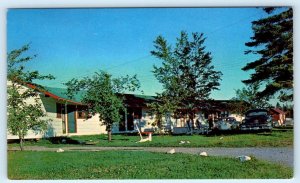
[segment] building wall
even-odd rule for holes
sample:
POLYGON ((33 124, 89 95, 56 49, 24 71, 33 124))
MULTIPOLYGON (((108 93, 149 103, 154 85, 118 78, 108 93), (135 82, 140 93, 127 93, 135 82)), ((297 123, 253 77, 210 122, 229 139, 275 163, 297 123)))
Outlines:
MULTIPOLYGON (((77 119, 77 133, 63 133, 63 119, 64 115, 63 114, 61 118, 57 118, 56 107, 56 103, 58 102, 54 99, 49 97, 45 97, 44 94, 41 93, 35 97, 32 97, 27 100, 26 101, 27 104, 31 104, 35 103, 36 98, 37 102, 41 103, 42 109, 46 114, 46 117, 42 117, 48 121, 48 129, 41 133, 42 132, 37 132, 30 130, 29 130, 27 136, 26 134, 25 139, 33 139, 47 137, 65 136, 80 135, 103 134, 107 133, 104 126, 99 122, 99 115, 92 116, 92 118, 88 119, 77 119)), ((18 136, 10 134, 7 130, 7 139, 18 139, 18 136)), ((21 92, 26 90, 26 87, 22 87, 21 92)), ((7 85, 11 84, 9 81, 7 85)))
MULTIPOLYGON (((187 127, 187 123, 188 117, 186 116, 182 116, 181 118, 177 119, 174 118, 167 114, 163 117, 162 122, 163 128, 167 130, 173 130, 174 127, 180 127, 185 128, 187 127)), ((142 117, 138 121, 139 126, 142 132, 149 129, 155 130, 158 127, 152 125, 155 121, 155 115, 151 115, 150 110, 147 108, 142 108, 142 117)), ((203 124, 207 123, 207 119, 204 119, 204 113, 200 111, 198 111, 195 115, 194 122, 194 126, 197 127, 196 120, 199 119, 200 115, 202 116, 201 120, 200 120, 202 124, 203 124)), ((232 114, 228 113, 229 116, 231 117, 235 117, 237 121, 241 122, 244 118, 244 116, 236 114, 232 114)), ((113 133, 120 133, 118 124, 114 124, 113 133)), ((136 127, 135 126, 135 131, 137 131, 136 127)))
POLYGON ((45 137, 66 136, 82 135, 103 134, 107 133, 105 127, 106 126, 101 125, 101 123, 99 120, 99 115, 92 116, 91 118, 87 119, 76 119, 77 131, 76 133, 63 133, 63 125, 62 121, 64 116, 62 114, 62 118, 57 118, 56 107, 56 103, 57 101, 51 98, 47 98, 43 97, 42 100, 46 109, 47 113, 47 116, 52 120, 50 123, 50 127, 46 133, 45 132, 45 137))
MULTIPOLYGON (((61 116, 61 118, 57 118, 56 107, 57 100, 49 97, 45 97, 42 93, 36 97, 28 99, 27 102, 29 104, 34 103, 36 98, 42 104, 42 108, 46 114, 46 118, 45 116, 44 119, 48 120, 48 129, 43 133, 37 133, 30 130, 25 138, 36 138, 49 137, 64 136, 83 135, 106 134, 106 128, 99 120, 99 115, 95 115, 88 119, 76 119, 77 133, 63 133, 64 124, 63 123, 64 115, 61 116)), ((142 110, 142 114, 141 118, 137 120, 139 128, 143 131, 150 129, 155 130, 157 127, 152 124, 155 122, 155 116, 151 114, 148 108, 144 107, 142 110)), ((171 130, 175 127, 187 127, 187 116, 184 116, 178 119, 173 118, 171 115, 167 114, 162 118, 162 124, 164 127, 164 129, 171 130)), ((119 128, 119 123, 114 123, 112 131, 114 133, 120 133, 119 128)), ((243 117, 235 114, 230 114, 229 116, 235 117, 238 121, 242 121, 243 117)), ((201 111, 198 111, 195 116, 195 120, 204 115, 201 111)), ((8 133, 7 136, 8 139, 17 139, 19 138, 8 133)), ((202 123, 206 123, 206 119, 202 118, 202 123)), ((136 125, 134 128, 135 132, 137 130, 136 125)), ((24 90, 27 88, 23 87, 22 89, 24 90)))
MULTIPOLYGON (((47 101, 42 102, 41 97, 41 95, 37 95, 36 97, 32 97, 28 98, 25 102, 28 104, 34 104, 36 102, 36 98, 38 103, 39 102, 41 104, 42 108, 43 111, 46 112, 46 109, 52 104, 48 104, 49 101, 45 100, 47 101)), ((29 130, 27 136, 24 137, 30 139, 35 138, 41 138, 46 134, 44 133, 38 132, 31 130, 29 130)), ((52 120, 50 115, 49 117, 47 112, 47 117, 44 117, 42 118, 48 120, 49 124, 49 127, 54 126, 56 126, 55 121, 54 122, 50 121, 52 120)), ((7 139, 18 139, 18 136, 10 134, 11 133, 7 132, 7 139)), ((24 92, 27 88, 23 86, 22 86, 20 90, 20 92, 24 92)), ((9 80, 7 84, 10 85, 12 84, 9 80)))
POLYGON ((99 116, 98 114, 94 116, 91 117, 93 118, 85 119, 77 119, 77 133, 75 134, 70 134, 73 135, 85 135, 102 134, 107 134, 105 125, 101 125, 103 124, 99 121, 99 116))

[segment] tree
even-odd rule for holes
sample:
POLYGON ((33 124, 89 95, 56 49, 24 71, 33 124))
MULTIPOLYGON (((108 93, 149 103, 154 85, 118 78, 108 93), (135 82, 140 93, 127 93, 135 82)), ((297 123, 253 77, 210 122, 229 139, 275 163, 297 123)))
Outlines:
POLYGON ((168 113, 170 113, 170 111, 176 111, 176 106, 174 102, 175 101, 171 101, 166 97, 162 95, 159 95, 159 99, 148 104, 147 105, 150 109, 150 113, 155 115, 155 119, 154 123, 151 124, 154 126, 156 126, 161 130, 163 126, 163 118, 167 116, 165 115, 168 113))
POLYGON ((258 82, 261 86, 265 86, 263 90, 257 93, 257 97, 261 98, 268 96, 273 96, 278 93, 278 98, 283 102, 293 100, 293 12, 292 8, 285 8, 281 9, 273 8, 263 8, 271 16, 252 22, 252 27, 254 35, 251 39, 251 41, 246 43, 246 46, 253 49, 245 51, 246 54, 256 54, 260 55, 260 58, 247 64, 246 66, 242 68, 245 71, 254 70, 254 72, 249 79, 242 81, 246 84, 251 84, 258 82), (274 13, 278 9, 279 13, 274 13))
POLYGON ((275 107, 281 109, 282 109, 282 108, 279 102, 277 102, 275 107))
POLYGON ((29 130, 33 130, 37 132, 44 131, 47 127, 47 119, 41 118, 46 116, 36 96, 39 95, 34 90, 29 88, 25 87, 27 83, 32 83, 33 80, 50 79, 54 79, 53 75, 40 75, 38 71, 25 71, 25 67, 24 64, 29 61, 30 61, 36 57, 36 55, 32 56, 22 57, 23 53, 29 50, 30 46, 26 45, 21 48, 11 51, 8 55, 7 59, 8 63, 7 69, 8 87, 7 85, 8 101, 7 107, 8 117, 8 130, 12 135, 16 135, 19 137, 21 150, 23 150, 24 137, 26 136, 29 130), (28 102, 28 101, 33 99, 33 102, 28 102))
POLYGON ((209 99, 211 91, 219 89, 218 88, 222 73, 214 70, 214 66, 211 65, 212 58, 210 52, 206 52, 204 44, 205 40, 203 34, 196 33, 192 33, 192 40, 189 40, 187 32, 181 32, 181 35, 177 40, 174 50, 162 36, 158 36, 154 43, 155 50, 150 53, 162 61, 161 66, 154 66, 153 72, 158 81, 163 84, 164 91, 157 96, 161 101, 160 105, 164 112, 167 111, 171 113, 175 112, 179 109, 187 109, 189 117, 193 122, 194 110, 204 105, 203 101, 209 99))
POLYGON ((270 104, 268 103, 269 99, 269 97, 267 97, 257 98, 258 93, 260 92, 259 89, 260 87, 258 82, 257 82, 237 90, 236 91, 236 96, 232 99, 233 101, 234 102, 230 104, 230 108, 232 112, 235 112, 239 114, 243 114, 248 110, 258 108, 266 108, 270 107, 270 104))
POLYGON ((102 121, 102 124, 106 126, 106 130, 108 133, 108 141, 110 142, 112 138, 112 127, 113 123, 121 121, 120 111, 124 110, 123 100, 123 96, 119 94, 125 91, 133 91, 137 90, 140 86, 140 84, 136 76, 131 77, 127 76, 126 77, 114 78, 109 74, 103 71, 102 71, 98 73, 97 72, 91 77, 86 77, 79 80, 74 78, 66 83, 65 83, 69 97, 72 98, 74 94, 80 91, 84 91, 85 93, 82 98, 82 102, 88 106, 88 110, 91 114, 95 115, 96 113, 99 114, 99 121, 102 121))

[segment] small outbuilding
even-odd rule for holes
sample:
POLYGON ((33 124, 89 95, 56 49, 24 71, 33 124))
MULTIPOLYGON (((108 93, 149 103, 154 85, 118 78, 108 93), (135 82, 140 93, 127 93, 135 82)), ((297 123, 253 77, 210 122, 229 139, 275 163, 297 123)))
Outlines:
POLYGON ((278 122, 278 125, 281 126, 283 125, 286 119, 286 115, 285 112, 278 108, 271 108, 269 111, 269 112, 272 117, 274 122, 278 122))

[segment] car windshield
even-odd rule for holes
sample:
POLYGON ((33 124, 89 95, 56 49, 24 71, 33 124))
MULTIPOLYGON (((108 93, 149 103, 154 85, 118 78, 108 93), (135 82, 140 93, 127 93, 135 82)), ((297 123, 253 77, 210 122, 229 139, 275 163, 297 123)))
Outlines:
POLYGON ((251 116, 263 115, 267 115, 267 112, 263 111, 258 111, 254 112, 250 112, 249 114, 246 115, 250 117, 251 116))

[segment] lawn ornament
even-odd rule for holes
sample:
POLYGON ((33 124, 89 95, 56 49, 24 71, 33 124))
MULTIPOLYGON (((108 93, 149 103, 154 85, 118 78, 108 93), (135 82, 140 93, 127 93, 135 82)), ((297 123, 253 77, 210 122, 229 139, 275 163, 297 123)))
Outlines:
POLYGON ((135 143, 142 142, 152 141, 152 132, 143 132, 143 133, 148 135, 148 137, 144 138, 143 139, 142 133, 139 128, 136 122, 135 124, 136 126, 141 139, 141 140, 135 143))

